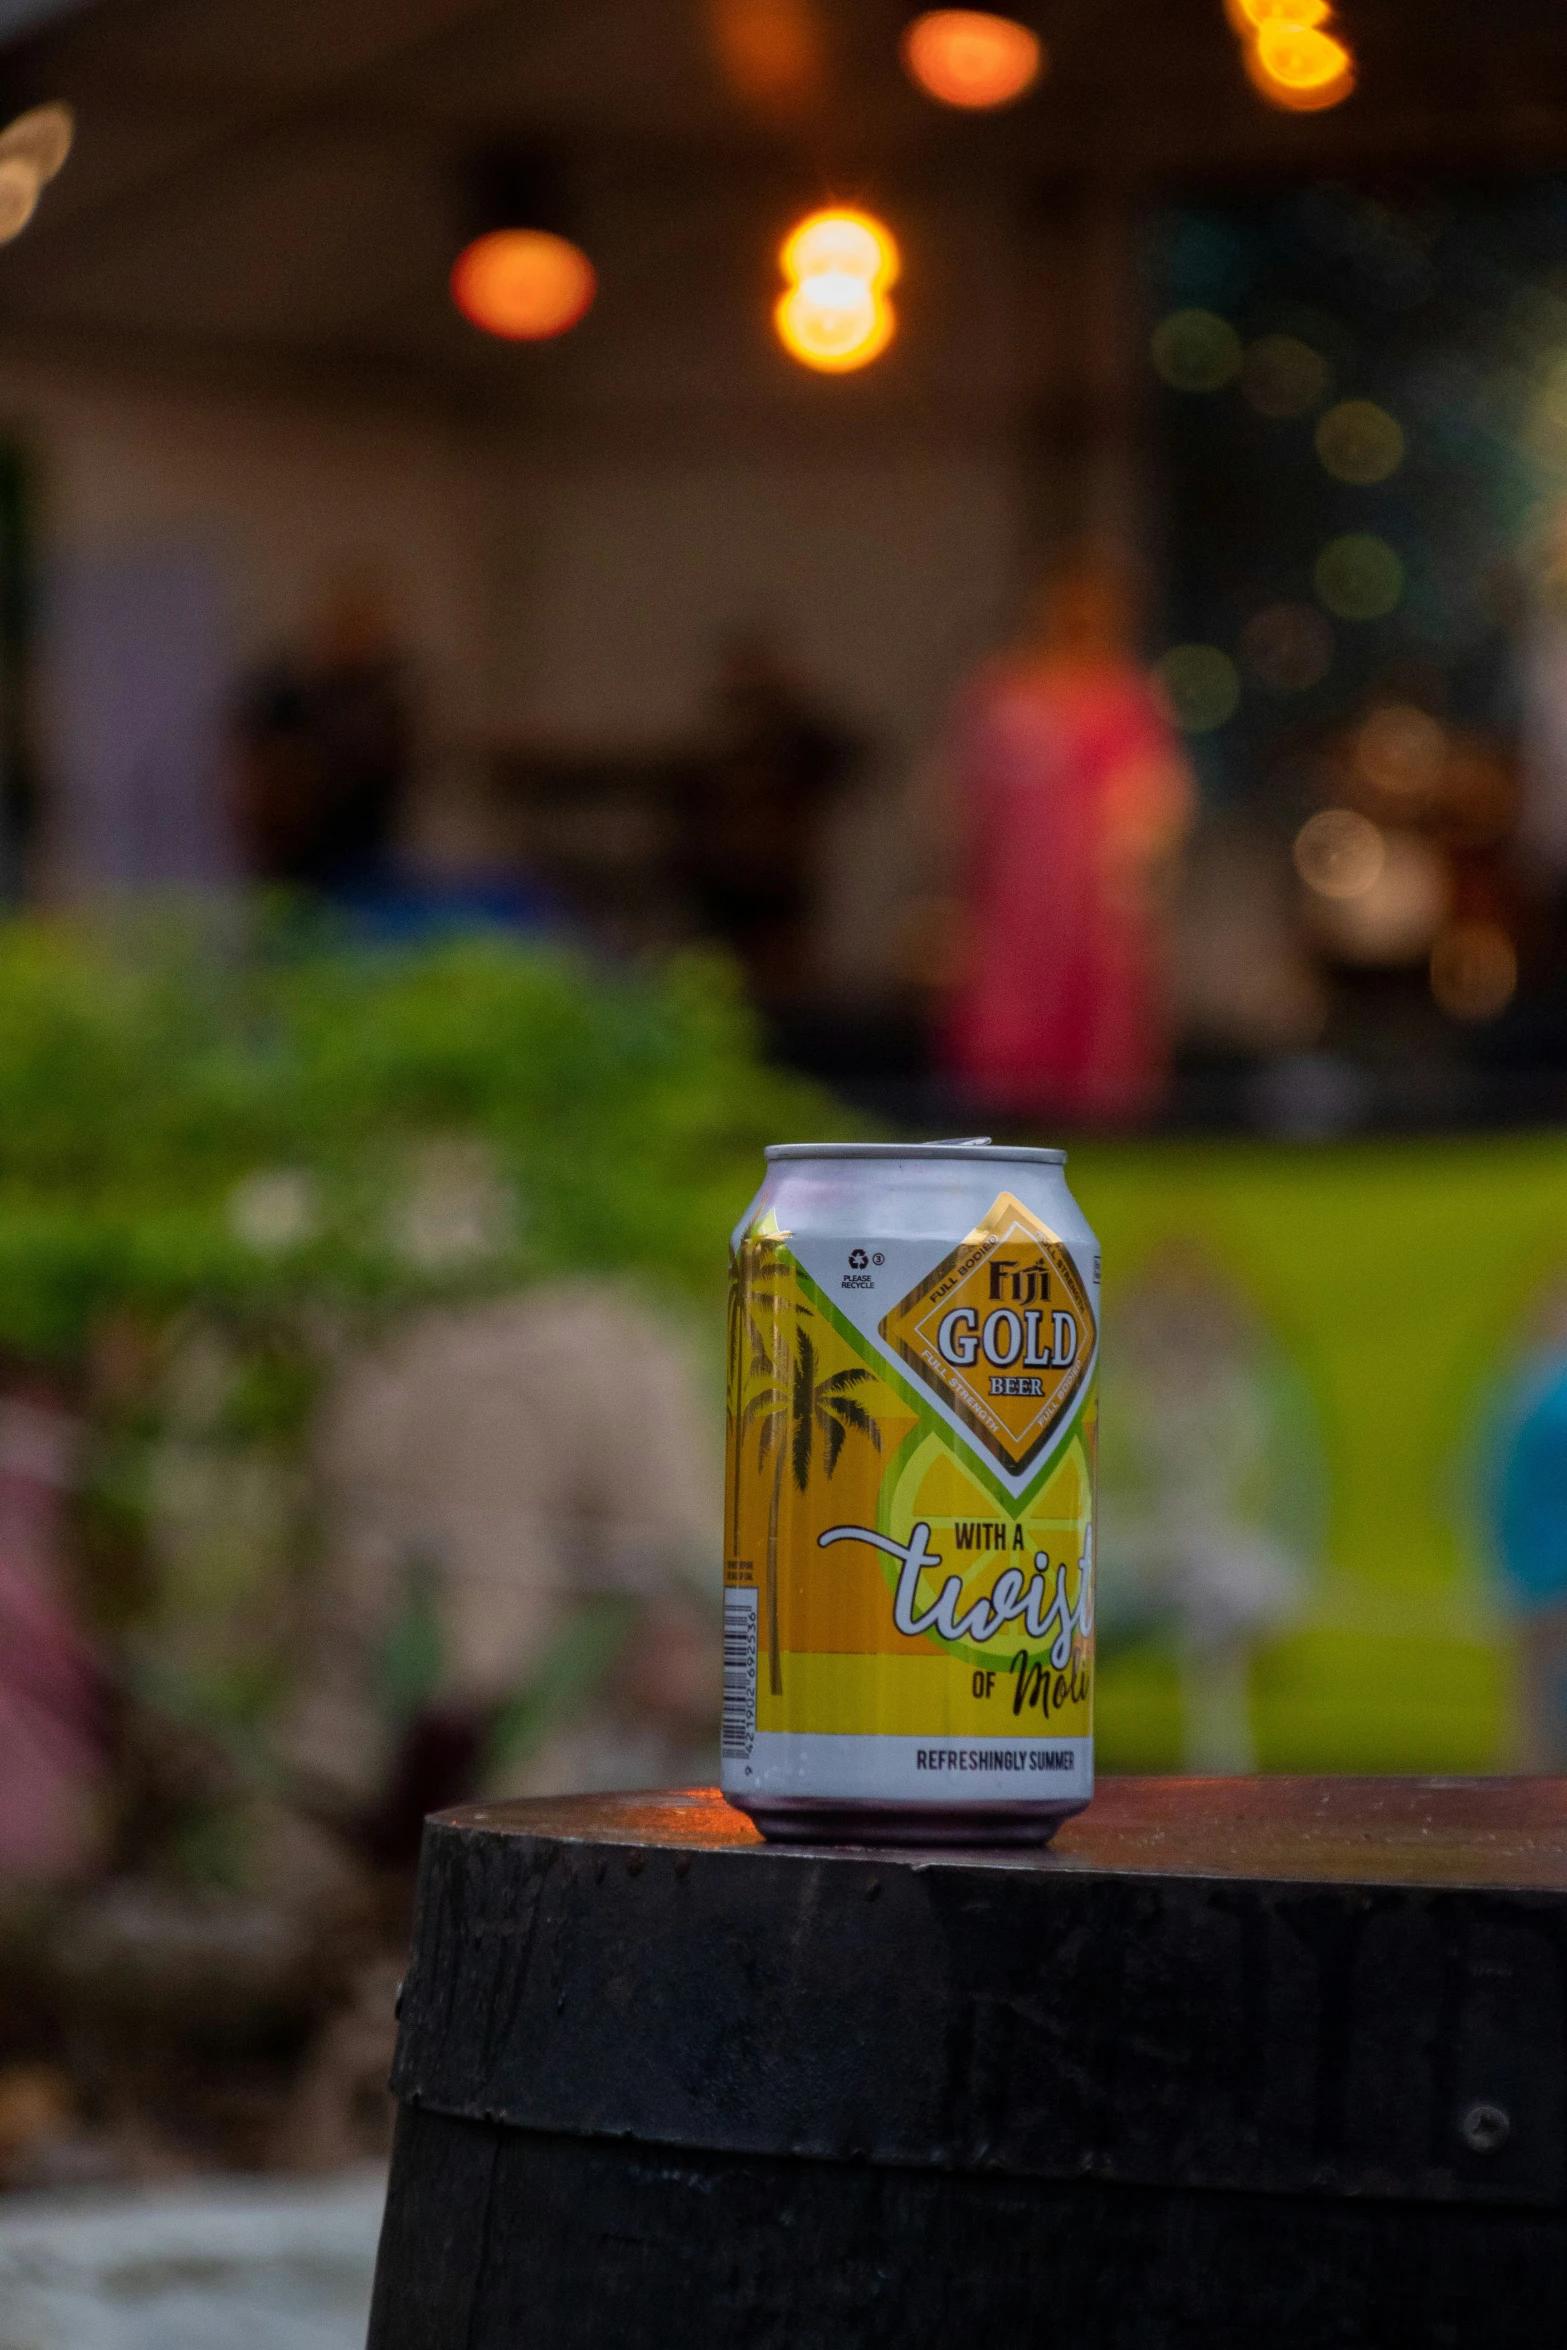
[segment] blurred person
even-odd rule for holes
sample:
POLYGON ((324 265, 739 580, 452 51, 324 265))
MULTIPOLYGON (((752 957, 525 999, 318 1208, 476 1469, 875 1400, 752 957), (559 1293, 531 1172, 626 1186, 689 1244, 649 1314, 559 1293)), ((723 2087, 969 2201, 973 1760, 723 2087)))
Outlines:
POLYGON ((417 729, 411 665, 400 646, 389 600, 369 578, 342 581, 329 596, 304 655, 285 654, 257 674, 242 691, 234 717, 235 757, 230 811, 245 868, 255 880, 304 887, 331 894, 373 886, 383 878, 406 807, 413 773, 417 729))
POLYGON ((949 1073, 974 1102, 1015 1114, 1049 1113, 1110 1121, 1137 1119, 1157 1109, 1165 1087, 1169 1047, 1158 880, 1188 829, 1195 801, 1191 776, 1159 697, 1133 655, 1134 601, 1128 566, 1102 549, 1070 551, 1047 576, 1026 632, 1012 649, 985 663, 961 689, 949 722, 947 750, 961 907, 955 978, 945 1023, 944 1056, 949 1073))
POLYGON ((722 648, 716 703, 718 742, 712 754, 693 769, 684 808, 679 860, 688 903, 701 934, 726 945, 744 966, 754 995, 764 1005, 796 996, 808 968, 826 814, 864 759, 865 744, 820 708, 761 635, 737 631, 722 648))
POLYGON ((1514 1626, 1520 1692, 1519 1761, 1524 1769, 1555 1774, 1567 1772, 1567 1289, 1559 1289, 1546 1303, 1532 1349, 1513 1382, 1504 1412, 1491 1498, 1496 1547, 1514 1626))

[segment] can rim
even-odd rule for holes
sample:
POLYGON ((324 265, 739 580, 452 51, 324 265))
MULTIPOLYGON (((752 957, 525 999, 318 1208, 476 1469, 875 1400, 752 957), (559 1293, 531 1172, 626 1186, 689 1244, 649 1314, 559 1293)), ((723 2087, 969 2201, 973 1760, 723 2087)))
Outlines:
POLYGON ((987 1137, 968 1141, 942 1141, 918 1143, 785 1143, 766 1146, 764 1156, 768 1162, 808 1159, 910 1159, 1026 1163, 1065 1166, 1068 1157, 1065 1149, 992 1144, 987 1137))

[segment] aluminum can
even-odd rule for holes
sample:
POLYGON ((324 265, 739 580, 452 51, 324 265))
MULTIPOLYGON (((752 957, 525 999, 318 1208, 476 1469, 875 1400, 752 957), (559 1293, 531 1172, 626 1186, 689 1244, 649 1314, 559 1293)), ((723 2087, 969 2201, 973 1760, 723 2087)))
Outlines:
POLYGON ((767 1149, 767 1177, 733 1236, 729 1317, 722 1792, 771 1838, 903 1842, 1041 1842, 1092 1797, 1094 1530, 1100 1258, 1097 1242, 1065 1185, 1063 1151, 1001 1147, 982 1140, 918 1144, 786 1144, 767 1149))

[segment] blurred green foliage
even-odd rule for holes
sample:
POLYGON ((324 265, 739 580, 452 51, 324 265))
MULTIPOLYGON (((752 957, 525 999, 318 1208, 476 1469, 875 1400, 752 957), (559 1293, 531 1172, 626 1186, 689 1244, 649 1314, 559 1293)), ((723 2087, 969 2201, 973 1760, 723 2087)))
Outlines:
MULTIPOLYGON (((0 1378, 24 1394, 42 1388, 82 1414, 87 1436, 73 1508, 80 1599, 132 1714, 115 1847, 118 1864, 238 1879, 252 1797, 277 1784, 269 1746, 299 1663, 303 1596, 322 1536, 310 1444, 323 1391, 337 1367, 390 1323, 426 1305, 497 1295, 563 1273, 630 1277, 699 1305, 714 1334, 715 1386, 727 1236, 759 1179, 766 1141, 843 1127, 815 1089, 766 1066, 728 965, 691 958, 654 974, 488 933, 379 949, 283 904, 0 924, 0 1378)), ((618 1620, 550 1663, 551 1688, 522 1690, 497 1734, 521 1752, 550 1702, 604 1667, 625 1632, 618 1620)), ((381 1694, 391 1723, 416 1710, 430 1673, 428 1627, 418 1611, 390 1629, 381 1694)))
MULTIPOLYGON (((659 974, 605 970, 563 952, 482 934, 397 952, 348 948, 331 930, 283 910, 217 918, 172 912, 116 922, 19 920, 0 927, 0 1346, 33 1363, 79 1361, 107 1315, 163 1319, 191 1305, 248 1318, 309 1305, 360 1312, 502 1287, 562 1269, 636 1270, 718 1295, 728 1230, 757 1179, 762 1144, 823 1121, 815 1090, 763 1066, 731 978, 720 964, 690 960, 659 974), (460 1152, 482 1145, 482 1167, 460 1152)), ((263 1423, 291 1407, 289 1371, 260 1354, 228 1408, 263 1423)))

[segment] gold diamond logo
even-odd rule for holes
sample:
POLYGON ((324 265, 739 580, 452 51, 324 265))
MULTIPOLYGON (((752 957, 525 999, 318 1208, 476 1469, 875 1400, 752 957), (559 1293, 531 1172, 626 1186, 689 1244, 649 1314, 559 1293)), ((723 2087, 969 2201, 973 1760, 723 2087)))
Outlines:
POLYGON ((1003 1193, 965 1241, 881 1320, 880 1335, 1012 1475, 1019 1475, 1040 1455, 1083 1385, 1093 1358, 1096 1332, 1092 1308, 1072 1258, 1055 1234, 1009 1193, 1003 1193))

